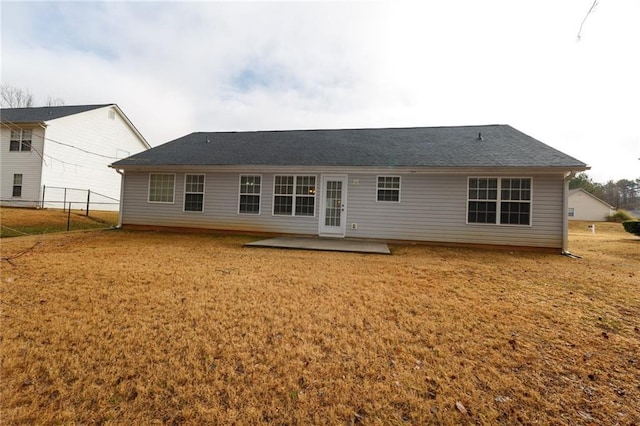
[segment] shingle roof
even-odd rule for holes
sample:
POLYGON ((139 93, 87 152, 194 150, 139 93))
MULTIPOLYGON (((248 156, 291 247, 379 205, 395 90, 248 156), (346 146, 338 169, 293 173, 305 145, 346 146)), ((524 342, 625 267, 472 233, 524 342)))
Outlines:
POLYGON ((0 111, 0 121, 14 123, 28 123, 43 122, 83 112, 108 106, 114 104, 103 104, 99 105, 87 105, 65 106, 38 107, 24 108, 2 108, 0 111))
POLYGON ((585 164, 507 125, 477 126, 322 130, 267 131, 243 132, 196 132, 114 163, 113 167, 175 165, 180 166, 230 165, 263 166, 370 166, 393 167, 411 166, 428 167, 554 167, 576 169, 587 169, 585 164))

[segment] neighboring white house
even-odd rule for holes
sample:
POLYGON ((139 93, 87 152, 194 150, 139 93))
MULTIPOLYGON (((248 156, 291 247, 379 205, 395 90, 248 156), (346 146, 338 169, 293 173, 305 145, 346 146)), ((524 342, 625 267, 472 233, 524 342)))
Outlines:
MULTIPOLYGON (((107 166, 113 162, 148 149, 150 145, 116 104, 61 106, 29 108, 9 108, 0 110, 1 133, 0 137, 1 183, 0 203, 4 206, 35 207, 53 207, 62 208, 63 202, 86 203, 89 197, 92 209, 105 210, 117 210, 120 197, 120 176, 107 166)), ((75 204, 72 208, 81 208, 82 204, 75 204)))
POLYGON ((593 195, 581 188, 569 190, 568 211, 569 220, 601 221, 605 221, 607 217, 615 213, 615 208, 609 204, 593 195))
POLYGON ((124 174, 120 221, 122 227, 154 227, 199 228, 278 234, 318 235, 324 237, 422 241, 443 243, 533 247, 567 250, 568 226, 567 212, 568 182, 573 173, 589 169, 587 165, 507 125, 449 127, 193 133, 110 165, 124 174))

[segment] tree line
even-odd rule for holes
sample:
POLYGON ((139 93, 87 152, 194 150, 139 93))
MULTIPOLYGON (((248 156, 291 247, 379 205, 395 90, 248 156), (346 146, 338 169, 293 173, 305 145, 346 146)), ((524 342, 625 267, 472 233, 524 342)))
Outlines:
POLYGON ((580 173, 570 180, 569 185, 570 190, 580 188, 613 206, 617 209, 623 209, 629 211, 635 211, 640 210, 640 178, 633 180, 625 179, 621 179, 617 181, 611 180, 605 183, 594 182, 586 173, 580 173))

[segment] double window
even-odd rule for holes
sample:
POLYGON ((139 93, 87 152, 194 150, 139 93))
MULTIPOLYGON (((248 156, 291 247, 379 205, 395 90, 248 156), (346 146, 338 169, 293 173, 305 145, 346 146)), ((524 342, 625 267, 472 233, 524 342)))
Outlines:
POLYGON ((400 201, 400 176, 378 176, 377 181, 377 201, 398 202, 400 201))
POLYGON ((314 216, 315 212, 316 186, 316 176, 275 176, 274 181, 274 191, 273 214, 278 215, 310 216, 314 216))
POLYGON ((505 224, 512 225, 531 225, 531 178, 468 178, 468 194, 467 223, 505 224))
POLYGON ((148 202, 153 203, 174 203, 175 183, 175 174, 156 174, 152 173, 149 177, 149 185, 148 202))
POLYGON ((28 129, 24 129, 20 130, 11 130, 10 141, 10 151, 31 151, 32 137, 32 130, 28 129))
MULTIPOLYGON (((160 203, 173 204, 175 199, 175 174, 151 173, 149 176, 149 182, 148 203, 160 203)), ((204 205, 204 196, 205 174, 186 174, 184 184, 184 211, 202 212, 204 205)))
POLYGON ((23 175, 21 174, 14 174, 13 177, 13 185, 12 196, 15 197, 21 197, 22 195, 22 187, 23 175))
POLYGON ((260 214, 261 184, 261 176, 257 175, 241 175, 240 178, 239 201, 239 213, 252 214, 260 214))
POLYGON ((204 200, 204 195, 205 175, 201 174, 187 174, 185 177, 184 211, 203 212, 204 200))

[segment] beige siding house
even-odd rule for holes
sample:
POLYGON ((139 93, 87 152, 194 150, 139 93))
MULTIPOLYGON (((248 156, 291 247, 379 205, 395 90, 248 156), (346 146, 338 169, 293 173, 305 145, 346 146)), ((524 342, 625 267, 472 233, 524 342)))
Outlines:
POLYGON ((151 148, 148 143, 116 104, 93 105, 1 109, 0 113, 1 129, 0 139, 1 179, 1 205, 25 207, 62 207, 62 201, 77 202, 76 207, 86 203, 90 190, 93 209, 117 209, 120 196, 120 176, 107 167, 112 162, 151 148))
POLYGON ((315 235, 322 237, 419 241, 452 244, 514 246, 566 249, 567 209, 567 183, 573 173, 588 169, 585 164, 505 125, 423 128, 203 133, 194 133, 112 164, 124 177, 120 220, 123 227, 149 227, 195 228, 276 234, 315 235))
POLYGON ((607 217, 613 215, 615 212, 615 208, 599 198, 580 188, 569 191, 568 210, 568 220, 605 221, 607 217))

